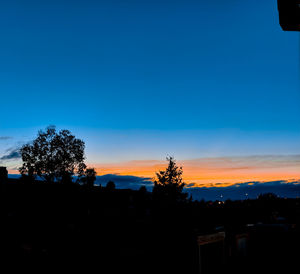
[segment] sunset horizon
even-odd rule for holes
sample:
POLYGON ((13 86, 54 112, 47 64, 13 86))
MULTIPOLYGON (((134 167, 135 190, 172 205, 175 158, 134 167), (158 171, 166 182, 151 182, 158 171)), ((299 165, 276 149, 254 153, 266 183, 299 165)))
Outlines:
POLYGON ((183 177, 188 187, 207 186, 227 186, 254 181, 261 182, 282 181, 291 182, 300 180, 300 145, 299 36, 296 32, 283 32, 279 24, 277 1, 268 0, 256 5, 251 1, 231 1, 227 4, 190 0, 171 3, 167 1, 141 2, 135 1, 110 3, 90 1, 77 1, 73 3, 66 1, 38 3, 30 1, 26 4, 8 4, 3 7, 4 14, 1 19, 6 30, 1 37, 2 45, 0 84, 1 95, 0 154, 0 166, 6 166, 10 174, 18 174, 18 169, 22 164, 18 150, 24 145, 35 139, 38 131, 55 124, 57 130, 66 129, 85 142, 86 165, 96 169, 98 175, 114 174, 151 178, 155 177, 155 173, 166 167, 166 156, 173 156, 183 169, 183 177))
MULTIPOLYGON (((183 177, 186 187, 224 187, 236 185, 243 183, 259 182, 263 183, 267 182, 280 181, 288 183, 300 183, 300 171, 299 169, 300 155, 294 154, 289 155, 257 155, 247 156, 217 157, 206 157, 194 159, 182 160, 178 160, 173 156, 175 160, 183 169, 183 177)), ((166 159, 160 160, 137 160, 109 163, 105 163, 89 162, 87 158, 86 165, 95 169, 97 176, 109 175, 132 176, 144 178, 154 182, 155 174, 161 170, 165 169, 167 165, 166 159)), ((8 174, 20 174, 18 170, 18 164, 14 161, 14 168, 10 170, 11 162, 12 161, 8 160, 8 174)), ((21 162, 18 160, 20 167, 21 162)))
POLYGON ((300 242, 300 0, 214 0, 10 0, 0 2, 0 138, 1 250, 4 271, 13 272, 74 272, 110 274, 239 274, 296 273, 299 268, 300 242))

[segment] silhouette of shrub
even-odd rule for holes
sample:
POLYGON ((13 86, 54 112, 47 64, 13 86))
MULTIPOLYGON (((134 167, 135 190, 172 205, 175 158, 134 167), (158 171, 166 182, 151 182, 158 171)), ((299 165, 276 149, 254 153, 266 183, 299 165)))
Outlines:
POLYGON ((113 181, 109 181, 106 186, 106 189, 112 191, 110 190, 115 190, 116 187, 114 182, 113 181))

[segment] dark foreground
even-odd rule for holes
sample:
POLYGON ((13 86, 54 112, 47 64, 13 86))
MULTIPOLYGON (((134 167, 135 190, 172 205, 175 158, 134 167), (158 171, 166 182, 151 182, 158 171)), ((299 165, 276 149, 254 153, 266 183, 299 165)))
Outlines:
POLYGON ((300 199, 282 199, 266 195, 256 200, 216 202, 189 202, 178 204, 169 204, 159 201, 155 201, 150 193, 144 191, 122 190, 111 190, 99 187, 87 188, 79 185, 45 184, 40 182, 26 183, 15 180, 10 180, 1 184, 1 238, 2 268, 9 266, 10 271, 16 268, 37 270, 41 273, 51 270, 56 271, 84 271, 84 273, 253 273, 299 273, 299 249, 300 199))

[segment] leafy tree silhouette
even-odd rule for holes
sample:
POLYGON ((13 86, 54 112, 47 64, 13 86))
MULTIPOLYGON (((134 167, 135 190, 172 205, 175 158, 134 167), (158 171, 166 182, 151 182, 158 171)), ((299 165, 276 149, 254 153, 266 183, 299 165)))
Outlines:
POLYGON ((156 178, 154 182, 153 195, 155 200, 163 200, 167 202, 174 203, 186 201, 187 197, 187 193, 183 193, 183 191, 185 184, 182 177, 183 172, 182 167, 178 167, 173 157, 167 157, 168 165, 165 171, 160 171, 156 173, 156 178))
POLYGON ((87 187, 92 188, 94 185, 94 181, 95 183, 97 173, 94 168, 87 168, 84 172, 84 176, 81 181, 85 184, 86 184, 87 187))
POLYGON ((82 140, 78 139, 67 130, 63 130, 56 132, 55 126, 48 126, 45 131, 39 131, 36 139, 32 143, 24 145, 20 150, 23 163, 19 170, 22 175, 28 175, 29 177, 38 176, 48 182, 72 182, 72 175, 78 175, 78 180, 83 176, 86 168, 84 161, 85 157, 84 152, 85 145, 82 140))
POLYGON ((29 184, 33 183, 35 178, 34 178, 33 174, 32 176, 30 176, 26 174, 22 174, 20 180, 21 182, 25 184, 29 184))

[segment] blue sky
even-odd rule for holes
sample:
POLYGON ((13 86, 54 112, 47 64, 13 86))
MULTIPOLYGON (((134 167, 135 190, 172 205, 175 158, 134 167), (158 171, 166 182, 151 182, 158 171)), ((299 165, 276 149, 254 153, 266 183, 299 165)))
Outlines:
POLYGON ((162 160, 169 153, 179 160, 206 157, 262 155, 281 155, 300 154, 300 128, 299 33, 283 32, 279 26, 276 0, 257 1, 249 0, 215 1, 62 1, 11 1, 1 3, 0 20, 1 27, 0 44, 0 90, 1 94, 0 123, 0 136, 14 138, 0 140, 0 155, 5 155, 13 148, 33 139, 38 130, 52 124, 69 129, 87 143, 87 160, 96 164, 149 159, 162 160))

